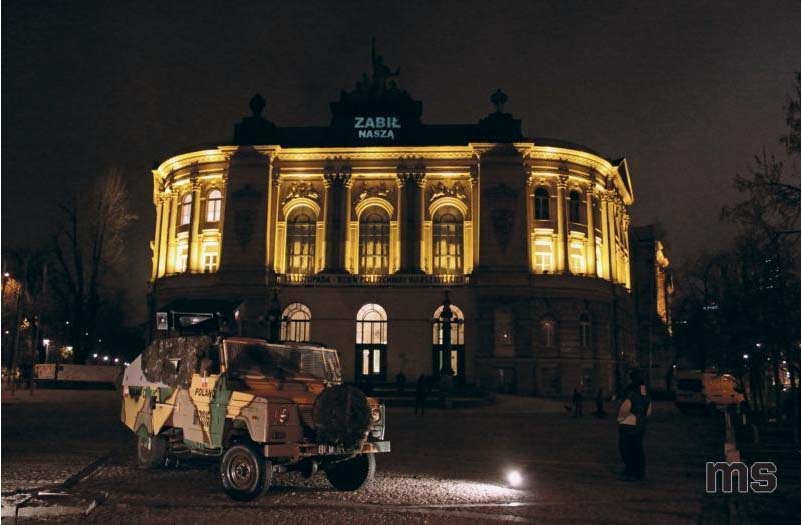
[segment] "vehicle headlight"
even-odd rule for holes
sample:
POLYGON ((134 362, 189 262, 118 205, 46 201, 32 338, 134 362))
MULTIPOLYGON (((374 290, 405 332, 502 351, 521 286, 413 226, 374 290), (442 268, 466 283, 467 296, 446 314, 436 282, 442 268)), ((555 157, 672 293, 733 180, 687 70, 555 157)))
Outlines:
POLYGON ((286 408, 281 408, 277 413, 277 418, 278 422, 282 424, 286 422, 287 421, 289 416, 289 412, 287 408, 285 407, 286 408))

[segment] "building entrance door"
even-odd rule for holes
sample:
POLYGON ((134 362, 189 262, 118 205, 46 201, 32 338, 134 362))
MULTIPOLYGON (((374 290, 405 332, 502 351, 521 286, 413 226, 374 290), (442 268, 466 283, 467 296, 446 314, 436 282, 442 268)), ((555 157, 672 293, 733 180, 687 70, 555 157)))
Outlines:
POLYGON ((386 361, 386 345, 368 345, 360 344, 356 346, 356 364, 357 368, 356 373, 357 378, 383 381, 386 380, 386 370, 387 366, 386 361))

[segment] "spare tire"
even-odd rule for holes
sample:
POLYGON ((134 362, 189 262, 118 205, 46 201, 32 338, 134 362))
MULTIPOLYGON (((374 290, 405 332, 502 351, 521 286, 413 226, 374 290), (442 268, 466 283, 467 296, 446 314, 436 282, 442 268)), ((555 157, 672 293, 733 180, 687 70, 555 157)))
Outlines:
POLYGON ((349 450, 357 450, 361 448, 367 437, 371 421, 369 405, 365 394, 355 387, 347 385, 335 385, 324 390, 317 398, 313 407, 313 420, 317 434, 317 439, 322 443, 342 447, 349 450))

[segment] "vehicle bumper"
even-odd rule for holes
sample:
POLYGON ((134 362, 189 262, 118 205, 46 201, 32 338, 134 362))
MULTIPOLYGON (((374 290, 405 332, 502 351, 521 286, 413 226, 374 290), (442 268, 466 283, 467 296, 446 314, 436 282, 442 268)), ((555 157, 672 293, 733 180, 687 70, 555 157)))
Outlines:
MULTIPOLYGON (((314 444, 303 444, 291 443, 289 444, 268 444, 263 446, 263 452, 265 457, 278 457, 299 458, 315 456, 338 455, 343 455, 352 454, 356 451, 330 445, 314 444)), ((364 444, 358 453, 384 453, 392 451, 390 441, 369 441, 364 444)))

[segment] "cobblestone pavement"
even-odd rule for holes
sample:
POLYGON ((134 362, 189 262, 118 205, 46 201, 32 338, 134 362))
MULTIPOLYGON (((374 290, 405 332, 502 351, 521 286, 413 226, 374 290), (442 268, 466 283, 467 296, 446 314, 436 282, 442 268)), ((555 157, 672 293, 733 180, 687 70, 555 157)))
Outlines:
MULTIPOLYGON (((2 487, 5 505, 11 501, 14 490, 60 483, 109 451, 118 452, 91 476, 68 489, 62 499, 21 513, 20 523, 146 523, 150 524, 207 523, 343 523, 564 522, 678 523, 725 522, 727 505, 723 498, 704 494, 704 463, 721 455, 721 429, 716 419, 678 414, 670 403, 657 403, 647 439, 648 480, 638 484, 618 480, 617 428, 614 419, 576 418, 549 409, 550 404, 521 404, 502 399, 497 408, 432 411, 416 418, 410 409, 389 409, 387 438, 392 441, 393 452, 378 456, 376 480, 360 492, 346 493, 333 490, 322 475, 307 481, 295 473, 275 475, 272 491, 262 499, 243 504, 228 499, 221 490, 214 461, 193 460, 170 470, 144 471, 135 466, 133 435, 118 422, 119 405, 116 393, 93 391, 54 392, 41 390, 30 399, 2 397, 2 487), (520 491, 504 486, 504 474, 509 467, 521 470, 527 483, 520 491), (95 498, 102 501, 87 517, 81 514, 95 498)), ((13 508, 4 505, 4 524, 13 508)))

